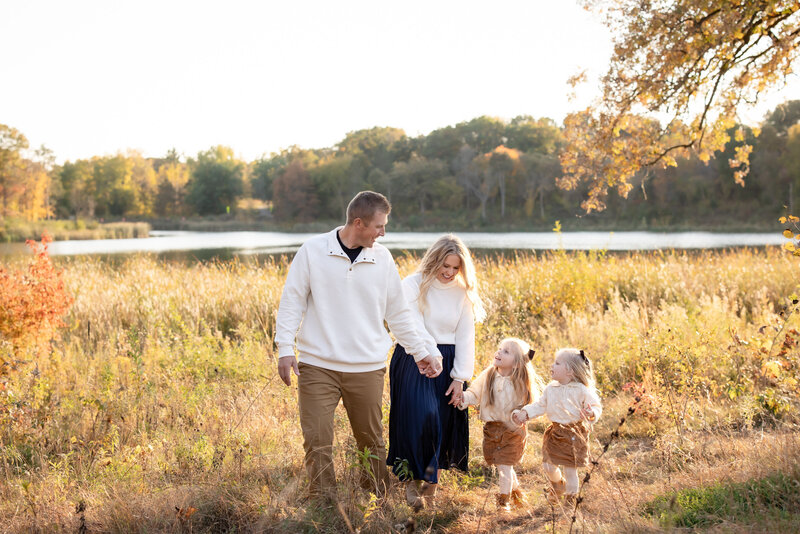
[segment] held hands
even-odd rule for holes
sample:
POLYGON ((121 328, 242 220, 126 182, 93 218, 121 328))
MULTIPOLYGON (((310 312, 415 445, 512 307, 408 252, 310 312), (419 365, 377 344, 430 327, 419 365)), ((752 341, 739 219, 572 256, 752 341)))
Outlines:
POLYGON ((519 425, 523 425, 529 418, 527 412, 524 410, 514 410, 512 413, 512 420, 515 424, 519 425))
POLYGON ((297 362, 295 356, 285 356, 278 359, 278 373, 283 382, 288 386, 291 386, 291 374, 293 370, 296 377, 300 375, 297 362))
POLYGON ((587 404, 584 404, 581 409, 581 417, 587 421, 592 422, 595 420, 596 416, 593 409, 587 404))
POLYGON ((445 396, 452 395, 448 403, 458 408, 462 402, 464 397, 463 392, 463 382, 457 380, 453 380, 450 385, 445 394, 445 396))
POLYGON ((429 355, 424 358, 416 362, 419 369, 419 372, 429 378, 436 378, 443 370, 441 360, 442 359, 429 355))

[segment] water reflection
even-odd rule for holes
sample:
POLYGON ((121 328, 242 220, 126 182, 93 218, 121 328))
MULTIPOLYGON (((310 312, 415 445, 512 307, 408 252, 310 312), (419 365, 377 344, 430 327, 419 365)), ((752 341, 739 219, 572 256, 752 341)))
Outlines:
MULTIPOLYGON (((139 239, 89 240, 81 241, 62 241, 51 243, 49 249, 52 256, 90 255, 95 256, 117 256, 138 253, 151 253, 165 259, 206 261, 215 258, 222 260, 238 257, 242 259, 295 252, 304 241, 315 234, 300 234, 269 232, 211 232, 153 231, 151 237, 139 239)), ((700 249, 748 246, 781 245, 785 241, 779 233, 721 233, 699 232, 663 233, 647 232, 545 232, 487 233, 466 232, 458 234, 469 247, 475 251, 552 250, 607 250, 612 251, 674 249, 700 249)), ((424 250, 443 234, 439 232, 390 232, 379 241, 394 252, 424 250)), ((20 244, 0 245, 0 255, 15 255, 25 251, 26 247, 20 244)))

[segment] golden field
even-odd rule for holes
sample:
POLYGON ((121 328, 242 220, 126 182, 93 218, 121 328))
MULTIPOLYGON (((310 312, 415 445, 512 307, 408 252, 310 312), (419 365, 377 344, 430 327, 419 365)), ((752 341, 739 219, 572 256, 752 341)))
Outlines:
MULTIPOLYGON (((562 252, 481 257, 476 262, 489 317, 477 330, 477 374, 503 336, 520 336, 536 347, 535 368, 545 376, 557 347, 580 346, 594 361, 606 413, 592 431, 594 456, 611 441, 585 488, 576 519, 549 508, 542 493, 545 480, 539 469, 542 420, 532 423, 528 451, 518 471, 530 505, 507 514, 495 510, 496 474, 482 463, 480 423, 471 411, 471 471, 446 474, 435 506, 414 514, 405 503, 400 485, 382 500, 356 486, 358 461, 344 411, 337 412, 336 462, 341 485, 339 509, 319 510, 306 500, 301 436, 294 391, 278 381, 272 341, 274 321, 289 260, 282 257, 249 263, 232 262, 185 265, 142 256, 111 264, 86 258, 59 261, 74 303, 47 355, 18 354, 16 367, 0 385, 1 456, 0 475, 0 532, 391 532, 405 525, 417 532, 658 532, 685 527, 730 532, 784 532, 800 530, 800 436, 797 432, 800 370, 795 292, 800 282, 797 259, 777 249, 708 252, 580 253, 562 252), (636 412, 618 425, 637 395, 636 412)), ((413 272, 418 256, 397 257, 401 275, 413 272)))

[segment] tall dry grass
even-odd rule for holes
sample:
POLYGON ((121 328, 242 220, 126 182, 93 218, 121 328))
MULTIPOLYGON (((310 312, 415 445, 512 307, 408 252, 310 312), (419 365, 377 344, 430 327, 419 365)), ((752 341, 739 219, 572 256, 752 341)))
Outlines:
MULTIPOLYGON (((272 343, 275 315, 289 261, 277 258, 250 265, 234 262, 187 265, 137 257, 116 265, 85 259, 64 261, 65 277, 76 300, 63 333, 48 357, 27 363, 3 385, 0 494, 0 532, 77 531, 82 521, 90 532, 296 532, 389 531, 413 514, 397 491, 377 503, 358 487, 355 467, 359 462, 343 411, 337 413, 336 463, 341 480, 340 510, 319 510, 305 500, 301 437, 294 391, 278 382, 272 343)), ((793 473, 800 449, 795 428, 797 404, 797 320, 790 297, 800 282, 796 263, 776 249, 711 252, 666 252, 619 254, 557 252, 481 258, 477 263, 489 315, 477 332, 478 372, 500 339, 508 335, 529 339, 537 350, 535 366, 544 375, 558 346, 582 346, 594 360, 607 412, 592 433, 602 443, 636 394, 644 395, 645 405, 629 421, 588 485, 577 526, 589 531, 650 531, 668 528, 668 521, 644 513, 648 500, 681 488, 762 477, 779 471, 793 473)), ((484 466, 480 450, 480 423, 471 415, 471 473, 445 475, 437 508, 414 516, 417 532, 569 530, 569 517, 551 513, 539 490, 545 481, 539 471, 541 422, 532 423, 533 436, 519 473, 530 493, 530 507, 502 516, 493 509, 494 474, 484 466)), ((750 520, 728 523, 732 530, 800 524, 794 517, 773 517, 767 508, 750 520)), ((397 260, 401 274, 410 274, 419 259, 408 255, 397 260)))

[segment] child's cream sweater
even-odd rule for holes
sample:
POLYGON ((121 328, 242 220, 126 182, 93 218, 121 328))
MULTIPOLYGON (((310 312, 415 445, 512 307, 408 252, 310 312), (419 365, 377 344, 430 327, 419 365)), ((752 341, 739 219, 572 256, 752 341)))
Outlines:
POLYGON ((565 384, 554 380, 548 384, 537 401, 523 407, 529 418, 534 418, 545 414, 550 421, 563 424, 570 424, 582 420, 581 407, 590 407, 594 414, 592 421, 596 421, 602 413, 602 407, 601 402, 595 390, 575 381, 565 384))
POLYGON ((487 403, 488 395, 484 395, 487 378, 492 367, 488 367, 475 379, 464 393, 463 400, 459 407, 463 410, 470 406, 479 406, 479 419, 485 422, 502 422, 511 427, 518 426, 511 419, 512 412, 520 407, 525 400, 518 398, 510 378, 496 374, 493 386, 494 392, 494 402, 490 407, 487 403))

